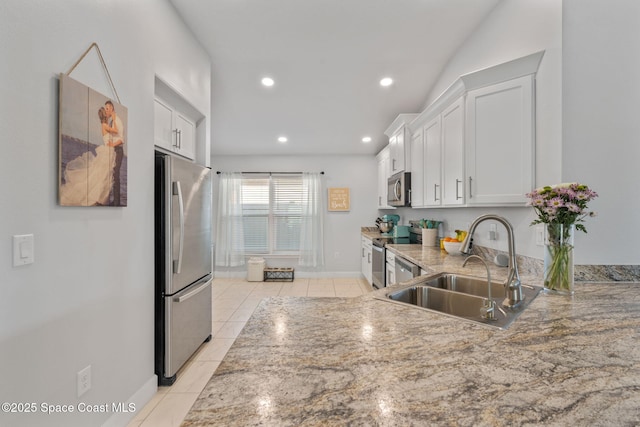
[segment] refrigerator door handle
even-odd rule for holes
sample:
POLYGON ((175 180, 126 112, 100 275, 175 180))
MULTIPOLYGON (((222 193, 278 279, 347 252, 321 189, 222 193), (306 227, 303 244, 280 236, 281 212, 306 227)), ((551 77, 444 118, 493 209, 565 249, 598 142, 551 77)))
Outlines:
POLYGON ((173 184, 173 195, 178 195, 179 213, 180 235, 179 242, 179 246, 178 259, 173 261, 173 269, 175 274, 181 274, 181 268, 183 255, 184 243, 184 230, 185 226, 184 215, 184 205, 180 181, 174 181, 173 184))
POLYGON ((199 293, 206 289, 211 283, 212 279, 208 278, 199 286, 198 286, 189 292, 183 295, 174 297, 173 300, 175 302, 181 303, 195 296, 199 293))

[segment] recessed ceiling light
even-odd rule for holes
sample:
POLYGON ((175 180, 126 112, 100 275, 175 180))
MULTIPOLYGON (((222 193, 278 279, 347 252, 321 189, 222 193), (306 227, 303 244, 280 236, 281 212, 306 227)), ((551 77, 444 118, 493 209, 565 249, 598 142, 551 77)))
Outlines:
POLYGON ((368 136, 366 136, 362 138, 362 142, 364 143, 368 143, 372 141, 372 138, 368 136))
POLYGON ((282 143, 286 143, 288 140, 288 138, 284 136, 281 136, 277 138, 278 142, 282 143))
POLYGON ((269 87, 273 86, 275 82, 274 81, 272 78, 268 77, 263 77, 265 78, 262 78, 261 82, 264 86, 269 87))
POLYGON ((386 77, 380 80, 380 85, 384 87, 391 86, 389 85, 393 84, 393 79, 390 78, 390 77, 386 77))

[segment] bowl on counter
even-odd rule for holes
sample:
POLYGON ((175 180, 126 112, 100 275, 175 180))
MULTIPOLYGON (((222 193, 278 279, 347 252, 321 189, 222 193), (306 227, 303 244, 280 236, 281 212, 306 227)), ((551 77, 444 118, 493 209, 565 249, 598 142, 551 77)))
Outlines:
POLYGON ((460 256, 463 255, 460 251, 460 249, 462 246, 462 242, 457 242, 443 241, 444 248, 446 252, 450 255, 460 256))
POLYGON ((380 222, 379 224, 378 222, 378 227, 382 233, 386 233, 390 232, 393 228, 394 224, 393 222, 380 222))

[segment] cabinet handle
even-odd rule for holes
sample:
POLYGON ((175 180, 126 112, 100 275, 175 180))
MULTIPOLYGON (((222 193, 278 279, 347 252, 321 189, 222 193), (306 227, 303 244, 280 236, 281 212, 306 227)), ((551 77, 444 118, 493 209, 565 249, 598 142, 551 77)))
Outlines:
POLYGON ((408 203, 411 204, 412 200, 412 196, 411 198, 412 194, 411 189, 409 189, 408 192, 408 203))
POLYGON ((459 184, 462 183, 462 180, 460 180, 456 179, 456 200, 463 198, 459 196, 459 184))
POLYGON ((175 142, 173 146, 176 148, 180 149, 181 147, 181 130, 177 128, 172 131, 176 134, 176 137, 175 142))
POLYGON ((440 199, 436 196, 438 195, 438 191, 439 185, 438 184, 434 184, 434 201, 438 201, 440 199))
POLYGON ((368 255, 368 263, 371 263, 371 253, 366 254, 368 255))
POLYGON ((364 258, 365 254, 365 250, 363 246, 362 251, 362 258, 364 258))
POLYGON ((472 196, 472 178, 473 177, 469 176, 469 197, 471 200, 472 196))
POLYGON ((396 158, 392 159, 392 171, 395 171, 396 170, 396 166, 395 165, 396 159, 394 159, 396 158))

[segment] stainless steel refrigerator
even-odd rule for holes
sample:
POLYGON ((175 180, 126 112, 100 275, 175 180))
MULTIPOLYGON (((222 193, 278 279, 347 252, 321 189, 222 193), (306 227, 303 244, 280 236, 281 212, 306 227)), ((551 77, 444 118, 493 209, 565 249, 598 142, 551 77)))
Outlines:
POLYGON ((211 287, 212 277, 211 170, 180 158, 156 152, 155 159, 155 369, 160 385, 172 385, 176 379, 176 373, 203 343, 211 339, 212 317, 212 294, 211 287))

